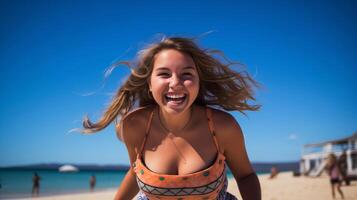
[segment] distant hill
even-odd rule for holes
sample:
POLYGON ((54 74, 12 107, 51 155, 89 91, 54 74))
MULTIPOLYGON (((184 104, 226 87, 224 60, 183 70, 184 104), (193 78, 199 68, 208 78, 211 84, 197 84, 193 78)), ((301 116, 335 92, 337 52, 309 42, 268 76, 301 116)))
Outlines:
MULTIPOLYGON (((81 170, 105 170, 111 171, 122 170, 128 170, 129 168, 129 166, 125 165, 106 165, 86 164, 77 164, 65 163, 68 164, 75 166, 81 170)), ((14 166, 4 167, 0 167, 0 169, 12 169, 31 170, 35 170, 33 169, 40 170, 58 170, 58 168, 66 164, 56 163, 47 163, 45 164, 40 164, 24 165, 14 166)))
MULTIPOLYGON (((299 163, 297 162, 284 162, 260 163, 256 162, 258 163, 252 163, 253 167, 257 173, 269 173, 272 167, 276 167, 279 171, 299 171, 299 163)), ((85 164, 74 164, 68 163, 75 166, 81 170, 89 170, 93 171, 97 170, 110 171, 125 170, 125 171, 129 169, 129 165, 107 165, 85 164)), ((0 169, 11 169, 32 170, 59 170, 57 169, 65 164, 57 163, 47 163, 45 164, 21 165, 18 166, 0 167, 0 169)))

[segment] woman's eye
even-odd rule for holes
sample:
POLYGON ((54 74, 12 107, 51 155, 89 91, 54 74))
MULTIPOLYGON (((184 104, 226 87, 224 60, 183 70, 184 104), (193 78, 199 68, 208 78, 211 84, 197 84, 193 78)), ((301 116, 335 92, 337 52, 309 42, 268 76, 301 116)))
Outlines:
POLYGON ((169 73, 159 73, 158 76, 167 77, 171 76, 170 75, 169 73))
POLYGON ((192 75, 192 73, 183 73, 182 76, 185 77, 191 77, 192 75))

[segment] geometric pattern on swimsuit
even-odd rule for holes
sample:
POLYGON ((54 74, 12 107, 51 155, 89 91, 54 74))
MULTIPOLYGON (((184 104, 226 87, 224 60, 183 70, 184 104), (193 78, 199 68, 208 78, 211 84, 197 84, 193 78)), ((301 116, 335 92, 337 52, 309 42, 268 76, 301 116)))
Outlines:
MULTIPOLYGON (((228 183, 226 175, 224 178, 224 185, 222 189, 221 189, 217 198, 217 200, 239 200, 236 197, 228 192, 227 193, 228 183)), ((140 190, 139 194, 137 196, 137 200, 149 200, 148 198, 143 191, 144 190, 140 190)), ((176 198, 179 199, 181 198, 176 198)))
POLYGON ((225 178, 225 171, 223 171, 223 172, 218 179, 206 185, 198 187, 192 187, 172 188, 158 187, 152 186, 143 182, 138 178, 137 179, 138 185, 141 190, 147 193, 149 193, 153 195, 170 196, 177 196, 198 195, 202 195, 210 193, 217 189, 225 178))

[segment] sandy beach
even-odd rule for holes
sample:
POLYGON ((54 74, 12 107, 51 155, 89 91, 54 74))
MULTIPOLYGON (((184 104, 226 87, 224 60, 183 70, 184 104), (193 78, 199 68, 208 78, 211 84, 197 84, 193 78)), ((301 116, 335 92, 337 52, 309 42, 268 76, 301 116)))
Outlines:
MULTIPOLYGON (((275 179, 268 179, 269 175, 260 175, 259 178, 261 184, 262 192, 262 200, 267 200, 328 200, 332 199, 330 188, 329 180, 327 176, 322 176, 317 178, 299 177, 293 177, 291 172, 280 173, 275 179)), ((115 189, 109 189, 107 190, 90 193, 72 194, 44 197, 31 198, 31 199, 48 200, 77 200, 75 199, 98 200, 113 199, 115 194, 115 189)), ((345 195, 346 200, 357 200, 357 181, 353 181, 350 186, 343 186, 342 189, 345 195)), ((237 186, 234 179, 230 179, 229 184, 228 191, 235 195, 240 199, 242 199, 237 189, 237 186)), ((341 199, 337 193, 337 199, 341 199)))

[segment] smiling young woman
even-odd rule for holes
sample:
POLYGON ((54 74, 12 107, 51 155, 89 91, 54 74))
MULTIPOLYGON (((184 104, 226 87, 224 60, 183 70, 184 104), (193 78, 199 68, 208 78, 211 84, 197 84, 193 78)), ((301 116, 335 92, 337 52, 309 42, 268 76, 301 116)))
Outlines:
POLYGON ((120 118, 117 128, 117 135, 126 145, 132 166, 118 189, 115 199, 131 199, 139 192, 138 199, 237 199, 227 191, 227 185, 226 168, 229 167, 233 174, 243 198, 251 200, 261 199, 259 182, 247 156, 242 132, 237 122, 227 111, 238 111, 243 113, 247 110, 254 111, 259 109, 259 105, 249 105, 246 101, 254 101, 252 88, 258 85, 246 72, 237 72, 229 68, 235 63, 221 61, 213 56, 220 51, 200 49, 191 38, 165 38, 140 52, 137 62, 133 65, 126 62, 120 62, 134 67, 131 74, 124 85, 120 87, 112 102, 102 117, 97 123, 93 123, 86 117, 83 123, 84 127, 83 132, 88 133, 100 131, 114 121, 120 118), (134 109, 137 104, 138 108, 134 109))

